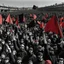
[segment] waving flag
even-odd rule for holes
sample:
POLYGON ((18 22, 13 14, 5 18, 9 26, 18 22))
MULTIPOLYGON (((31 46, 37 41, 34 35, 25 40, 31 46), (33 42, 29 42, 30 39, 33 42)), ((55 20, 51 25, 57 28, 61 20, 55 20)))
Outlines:
POLYGON ((0 24, 2 24, 3 18, 2 20, 2 15, 0 13, 0 24))
POLYGON ((13 24, 12 19, 10 15, 11 14, 9 14, 6 20, 7 23, 13 24))
POLYGON ((60 26, 58 25, 58 21, 56 16, 53 16, 47 23, 45 27, 45 32, 50 32, 51 31, 55 33, 60 35, 60 37, 63 37, 62 31, 60 30, 60 26))

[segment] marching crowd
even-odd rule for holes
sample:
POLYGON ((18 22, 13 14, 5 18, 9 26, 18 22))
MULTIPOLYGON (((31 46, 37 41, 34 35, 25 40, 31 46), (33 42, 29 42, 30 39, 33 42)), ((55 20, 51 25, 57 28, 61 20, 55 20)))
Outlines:
POLYGON ((17 25, 13 24, 3 23, 4 24, 0 25, 0 64, 64 64, 64 54, 63 56, 64 52, 64 39, 59 37, 60 36, 56 34, 50 31, 51 32, 46 33, 44 30, 44 28, 40 28, 39 24, 37 23, 38 22, 33 20, 32 22, 34 23, 32 27, 31 24, 30 25, 28 24, 24 24, 24 26, 21 26, 20 24, 20 29, 17 25))

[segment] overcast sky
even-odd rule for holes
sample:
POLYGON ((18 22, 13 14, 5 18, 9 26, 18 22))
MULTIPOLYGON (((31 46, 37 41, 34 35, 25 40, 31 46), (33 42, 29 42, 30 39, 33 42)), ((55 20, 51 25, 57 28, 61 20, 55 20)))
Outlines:
POLYGON ((60 3, 64 2, 64 0, 0 0, 0 5, 12 6, 21 7, 32 7, 33 5, 37 5, 39 7, 45 6, 52 5, 55 3, 60 3))

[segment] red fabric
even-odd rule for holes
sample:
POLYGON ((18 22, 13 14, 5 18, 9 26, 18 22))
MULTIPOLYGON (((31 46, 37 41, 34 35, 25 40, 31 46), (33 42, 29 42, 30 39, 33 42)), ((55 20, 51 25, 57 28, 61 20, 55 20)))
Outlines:
POLYGON ((2 20, 2 15, 0 13, 0 24, 2 24, 3 18, 2 20))
POLYGON ((61 31, 57 21, 57 17, 55 16, 53 16, 48 22, 45 27, 45 32, 47 32, 51 31, 55 33, 60 35, 60 37, 63 37, 63 35, 61 31))
POLYGON ((38 21, 36 22, 39 24, 40 28, 44 28, 44 23, 42 21, 42 23, 38 21))
POLYGON ((47 60, 46 59, 45 64, 51 64, 53 63, 49 60, 47 60))
POLYGON ((13 24, 10 14, 9 14, 6 20, 7 23, 13 24))
POLYGON ((63 22, 62 21, 64 18, 62 16, 60 19, 60 27, 62 27, 63 22))
POLYGON ((15 19, 16 18, 12 17, 12 21, 15 21, 15 19))
POLYGON ((16 18, 16 23, 14 24, 18 25, 18 18, 16 18))
POLYGON ((44 28, 44 24, 43 21, 40 25, 40 28, 44 28))

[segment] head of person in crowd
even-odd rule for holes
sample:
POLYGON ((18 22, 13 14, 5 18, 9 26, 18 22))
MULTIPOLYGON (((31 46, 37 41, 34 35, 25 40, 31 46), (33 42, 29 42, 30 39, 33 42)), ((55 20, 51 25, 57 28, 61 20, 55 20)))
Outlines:
POLYGON ((37 56, 37 60, 41 62, 43 61, 43 53, 42 52, 38 52, 37 56))
POLYGON ((17 53, 15 49, 12 51, 13 55, 17 55, 15 54, 17 53))
POLYGON ((63 64, 64 63, 64 59, 63 58, 59 58, 59 60, 58 64, 63 64))
POLYGON ((23 39, 27 38, 26 37, 25 33, 24 35, 23 33, 23 39))
POLYGON ((35 45, 39 45, 39 41, 36 39, 34 39, 34 43, 35 45))
POLYGON ((52 33, 50 30, 49 35, 53 35, 53 31, 52 33))
POLYGON ((56 43, 57 43, 57 37, 55 35, 53 38, 53 42, 56 43))
POLYGON ((25 43, 24 42, 24 39, 21 39, 21 44, 25 43))
POLYGON ((2 44, 4 45, 5 44, 5 40, 2 40, 2 44))
POLYGON ((33 48, 31 46, 29 49, 29 54, 32 55, 33 55, 33 48))
POLYGON ((0 37, 0 42, 1 44, 2 40, 0 37))
POLYGON ((49 38, 47 32, 45 37, 46 37, 47 40, 49 38))
POLYGON ((29 64, 33 64, 33 61, 31 60, 27 63, 29 64))
POLYGON ((56 34, 54 34, 54 38, 58 39, 56 38, 60 37, 56 34))
POLYGON ((5 60, 5 64, 9 63, 9 59, 10 61, 9 57, 6 57, 5 60))
POLYGON ((51 39, 47 39, 47 43, 51 43, 51 39))
POLYGON ((52 47, 50 47, 49 51, 50 55, 54 55, 54 48, 52 47))
POLYGON ((48 35, 50 38, 53 38, 53 32, 50 31, 48 35))
POLYGON ((10 40, 8 40, 8 45, 10 46, 12 44, 10 40))
POLYGON ((0 57, 0 64, 2 61, 2 57, 0 57))
POLYGON ((40 45, 38 45, 38 52, 44 52, 44 47, 43 47, 40 45))
POLYGON ((25 46, 26 45, 22 44, 21 43, 20 48, 21 51, 25 50, 25 46))
POLYGON ((6 46, 5 52, 8 53, 9 53, 9 51, 7 47, 6 46))
POLYGON ((54 44, 53 47, 56 52, 58 49, 57 44, 54 44))
POLYGON ((25 46, 26 51, 30 50, 29 49, 29 46, 27 46, 29 45, 25 46))
POLYGON ((14 48, 14 47, 13 43, 10 42, 9 45, 12 51, 14 48))
POLYGON ((2 44, 0 42, 0 52, 2 49, 2 44))
POLYGON ((50 43, 47 43, 47 49, 50 49, 51 45, 50 43))
POLYGON ((17 63, 20 64, 22 63, 22 58, 21 57, 17 57, 17 63))
POLYGON ((64 46, 64 38, 61 38, 60 40, 60 44, 61 42, 64 46))
POLYGON ((46 59, 45 64, 52 64, 51 60, 47 60, 46 59))
POLYGON ((0 30, 0 35, 2 35, 2 31, 3 32, 1 28, 0 30))
POLYGON ((6 52, 4 52, 6 51, 2 52, 1 57, 3 59, 7 58, 6 57, 6 52))

